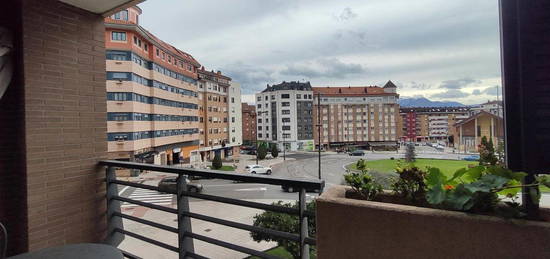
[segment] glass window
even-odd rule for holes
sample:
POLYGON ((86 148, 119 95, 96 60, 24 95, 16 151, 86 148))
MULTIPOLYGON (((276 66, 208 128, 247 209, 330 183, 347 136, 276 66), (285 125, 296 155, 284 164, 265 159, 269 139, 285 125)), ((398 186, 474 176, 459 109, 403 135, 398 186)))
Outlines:
POLYGON ((291 106, 290 105, 290 103, 288 102, 282 102, 282 106, 285 107, 291 106))
POLYGON ((290 94, 282 94, 281 97, 283 99, 289 99, 290 98, 290 94))
POLYGON ((112 34, 112 40, 117 41, 126 41, 126 32, 119 32, 113 31, 112 34))

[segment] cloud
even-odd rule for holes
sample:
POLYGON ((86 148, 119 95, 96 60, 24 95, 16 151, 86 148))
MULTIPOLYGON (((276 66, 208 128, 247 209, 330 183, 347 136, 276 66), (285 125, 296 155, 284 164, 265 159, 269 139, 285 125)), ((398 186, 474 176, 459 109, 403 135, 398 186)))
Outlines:
POLYGON ((471 94, 455 89, 449 89, 445 91, 440 93, 433 94, 429 97, 434 98, 444 99, 457 98, 463 98, 468 96, 471 94))
POLYGON ((502 95, 502 90, 501 86, 495 85, 496 86, 489 87, 485 89, 482 91, 480 92, 484 94, 493 96, 502 95))
POLYGON ((345 21, 353 19, 357 17, 357 14, 353 12, 351 8, 349 7, 345 7, 340 14, 336 16, 337 15, 333 16, 334 19, 338 21, 345 21))
POLYGON ((478 89, 476 89, 472 91, 472 95, 480 95, 483 93, 478 89))
POLYGON ((368 71, 360 64, 352 63, 345 63, 336 58, 321 58, 316 60, 290 64, 280 71, 280 75, 295 76, 303 76, 309 78, 340 78, 338 79, 346 78, 352 75, 364 74, 368 71))
POLYGON ((233 81, 241 83, 242 94, 250 94, 255 93, 265 88, 266 84, 277 81, 274 75, 275 70, 267 68, 259 67, 245 64, 242 62, 238 62, 227 66, 227 67, 221 69, 223 73, 231 77, 233 81))
POLYGON ((463 79, 447 80, 442 82, 440 86, 440 88, 451 89, 460 89, 472 84, 478 84, 482 82, 479 80, 475 80, 471 78, 461 78, 463 79))

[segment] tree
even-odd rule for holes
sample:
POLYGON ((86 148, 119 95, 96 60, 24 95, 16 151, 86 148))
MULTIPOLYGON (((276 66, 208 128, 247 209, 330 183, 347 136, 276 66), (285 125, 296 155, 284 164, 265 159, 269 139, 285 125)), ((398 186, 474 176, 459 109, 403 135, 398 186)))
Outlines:
POLYGON ((409 162, 414 162, 416 159, 415 147, 413 143, 408 143, 406 146, 405 161, 411 163, 409 162))
MULTIPOLYGON (((268 211, 264 212, 255 216, 254 217, 254 226, 291 233, 298 234, 300 233, 300 224, 298 215, 293 215, 268 211)), ((298 243, 294 241, 290 241, 285 239, 271 236, 263 233, 251 232, 251 236, 255 242, 268 241, 266 242, 275 241, 280 246, 284 247, 287 251, 293 255, 293 258, 300 258, 300 249, 298 243)), ((308 231, 310 237, 314 237, 316 233, 316 224, 315 217, 312 218, 308 217, 308 231)), ((292 203, 284 203, 281 201, 271 204, 273 205, 291 208, 298 209, 298 202, 292 203)), ((312 201, 306 204, 306 210, 311 211, 315 211, 316 207, 315 201, 312 201)))
POLYGON ((215 170, 222 168, 223 165, 220 153, 218 152, 216 152, 212 164, 212 169, 216 169, 215 170))
POLYGON ((272 146, 271 144, 271 154, 273 158, 279 157, 278 156, 278 149, 277 144, 273 144, 272 146))
POLYGON ((258 148, 257 153, 258 159, 263 160, 267 155, 267 148, 264 143, 261 143, 258 148))
POLYGON ((368 171, 367 170, 367 164, 366 160, 360 159, 356 162, 356 168, 361 171, 364 172, 368 171))
POLYGON ((488 141, 486 136, 483 136, 480 144, 478 147, 478 149, 480 156, 479 164, 482 165, 496 165, 496 164, 498 160, 495 154, 495 151, 492 139, 488 141))

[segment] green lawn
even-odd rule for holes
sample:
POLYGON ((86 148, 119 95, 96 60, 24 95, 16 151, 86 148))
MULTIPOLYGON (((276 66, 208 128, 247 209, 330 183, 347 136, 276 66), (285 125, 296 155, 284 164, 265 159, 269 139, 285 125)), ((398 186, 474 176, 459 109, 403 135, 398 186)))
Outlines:
MULTIPOLYGON (((265 251, 263 251, 270 255, 285 259, 293 259, 292 255, 283 248, 284 247, 279 246, 265 251)), ((253 256, 248 256, 250 257, 246 257, 246 259, 259 259, 259 257, 253 256)), ((312 253, 310 253, 310 257, 311 259, 315 259, 316 257, 316 255, 312 253)))
MULTIPOLYGON (((437 167, 445 174, 449 177, 453 175, 455 171, 461 168, 468 167, 468 165, 478 165, 478 162, 474 161, 453 160, 431 159, 416 159, 415 165, 420 168, 426 168, 426 166, 437 167)), ((402 160, 394 160, 386 159, 384 160, 367 160, 367 167, 371 170, 377 171, 381 173, 386 173, 393 172, 396 166, 398 161, 405 162, 402 160)), ((549 188, 543 186, 540 188, 541 192, 550 192, 550 188, 549 188)), ((352 170, 356 170, 356 164, 354 163, 347 166, 347 168, 352 170)))
MULTIPOLYGON (((427 166, 436 167, 440 169, 444 174, 452 176, 456 170, 461 168, 468 167, 468 165, 478 165, 478 162, 473 161, 453 160, 429 159, 417 159, 414 164, 418 167, 422 169, 426 168, 427 166)), ((367 160, 367 168, 376 171, 384 173, 393 172, 399 161, 404 164, 404 160, 393 160, 387 159, 385 160, 367 160)), ((355 163, 348 166, 349 169, 356 170, 356 165, 355 163)))
POLYGON ((224 165, 219 169, 216 170, 227 171, 233 171, 235 170, 233 166, 224 165))

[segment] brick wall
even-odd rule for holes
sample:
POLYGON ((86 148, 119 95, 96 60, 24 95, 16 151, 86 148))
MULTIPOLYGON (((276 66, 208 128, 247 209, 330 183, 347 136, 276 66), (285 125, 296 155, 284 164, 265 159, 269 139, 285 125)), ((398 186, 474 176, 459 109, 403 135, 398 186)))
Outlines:
POLYGON ((103 170, 95 165, 98 160, 106 158, 107 153, 106 130, 106 111, 104 29, 103 17, 61 3, 54 0, 23 0, 24 97, 25 109, 26 160, 27 164, 28 242, 29 250, 75 242, 98 242, 103 236, 105 227, 105 191, 103 170))

